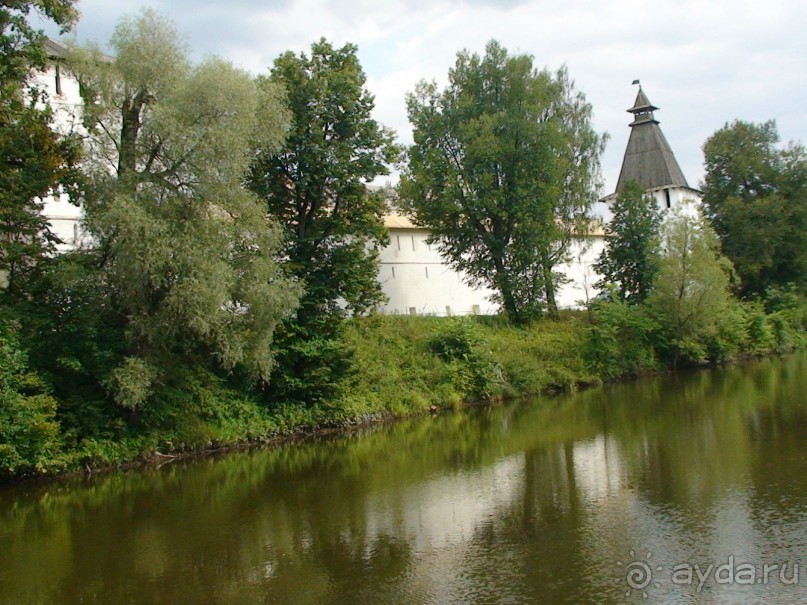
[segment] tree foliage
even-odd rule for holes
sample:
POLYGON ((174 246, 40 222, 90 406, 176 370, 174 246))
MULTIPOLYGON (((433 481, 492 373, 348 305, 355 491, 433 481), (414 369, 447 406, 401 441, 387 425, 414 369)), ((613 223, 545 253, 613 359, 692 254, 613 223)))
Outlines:
POLYGON ((44 472, 53 464, 59 448, 59 425, 56 419, 56 401, 46 391, 39 377, 29 370, 25 354, 21 347, 13 324, 2 317, 0 321, 0 477, 37 471, 44 472))
POLYGON ((566 260, 572 235, 586 228, 590 206, 594 200, 604 139, 595 133, 590 124, 591 108, 562 67, 556 73, 535 70, 530 55, 510 55, 494 40, 487 45, 484 57, 460 51, 445 90, 423 80, 407 98, 408 115, 414 129, 414 144, 409 151, 409 163, 401 179, 400 194, 403 206, 413 213, 417 222, 428 227, 444 258, 457 270, 466 273, 472 286, 484 285, 494 289, 506 315, 513 321, 525 321, 546 310, 556 314, 555 292, 560 278, 554 267, 566 260))
POLYGON ((706 174, 703 187, 705 209, 721 239, 723 251, 733 262, 741 282, 741 293, 746 297, 763 296, 768 288, 794 284, 803 292, 807 287, 807 154, 803 146, 795 144, 780 149, 778 133, 774 121, 759 124, 736 121, 719 130, 708 139, 704 146, 706 174))
POLYGON ((112 306, 123 320, 126 346, 123 359, 104 381, 119 405, 132 409, 143 407, 158 387, 181 375, 177 367, 243 368, 251 377, 268 378, 273 362, 271 340, 275 327, 295 307, 298 287, 283 275, 275 260, 281 242, 278 227, 267 219, 264 207, 242 186, 252 140, 271 120, 257 120, 258 91, 248 75, 215 57, 191 66, 176 30, 158 14, 147 9, 135 17, 122 19, 111 40, 113 59, 94 52, 77 51, 74 66, 81 79, 86 100, 85 122, 91 139, 91 170, 98 198, 87 209, 89 226, 97 242, 98 263, 112 306))
POLYGON ((328 307, 342 299, 350 310, 360 312, 379 302, 382 296, 376 279, 378 250, 388 241, 382 219, 385 209, 383 197, 368 190, 366 183, 378 176, 388 174, 387 164, 397 156, 392 133, 379 125, 372 117, 374 99, 365 86, 366 79, 357 56, 357 47, 349 44, 337 49, 324 39, 312 45, 310 55, 287 52, 276 59, 269 78, 262 79, 261 86, 277 85, 284 88, 291 115, 291 125, 285 143, 278 149, 274 142, 259 141, 249 177, 249 186, 265 201, 271 215, 279 220, 287 235, 285 252, 292 272, 306 284, 305 302, 328 307))
POLYGON ((733 300, 729 289, 732 266, 729 260, 720 253, 719 241, 714 231, 698 209, 688 204, 681 204, 666 217, 662 230, 662 255, 652 292, 646 302, 658 324, 668 347, 673 366, 681 361, 698 362, 707 359, 711 342, 718 337, 723 320, 730 320, 733 300))
POLYGON ((26 279, 30 277, 38 262, 52 252, 58 240, 50 230, 48 221, 41 213, 42 198, 61 189, 76 193, 80 179, 76 167, 79 157, 79 144, 74 138, 59 135, 52 128, 52 111, 44 105, 44 91, 37 89, 32 70, 44 70, 48 62, 44 33, 32 29, 26 18, 32 10, 42 14, 66 30, 71 27, 77 15, 72 0, 54 0, 50 1, 5 3, 0 10, 0 276, 0 288, 8 295, 19 297, 24 294, 26 279))
POLYGON ((388 240, 382 218, 386 208, 382 194, 367 189, 366 183, 389 172, 387 166, 397 155, 392 133, 373 120, 374 99, 365 86, 366 79, 357 56, 357 47, 349 44, 337 49, 324 39, 312 45, 310 55, 287 52, 276 60, 268 78, 261 79, 261 86, 283 86, 291 114, 291 125, 285 142, 280 148, 259 139, 248 180, 249 187, 265 202, 270 214, 282 224, 285 237, 284 255, 286 267, 306 288, 295 320, 283 325, 284 343, 279 366, 270 385, 274 398, 309 401, 324 398, 332 392, 328 387, 350 366, 337 336, 343 309, 360 314, 384 298, 377 278, 379 250, 388 240))
POLYGON ((646 196, 643 188, 634 181, 629 181, 611 206, 613 216, 607 227, 609 237, 606 242, 606 246, 593 267, 602 276, 602 280, 595 285, 599 288, 604 288, 609 284, 614 284, 620 299, 632 304, 644 302, 651 288, 658 269, 659 252, 658 248, 661 214, 652 196, 646 196))

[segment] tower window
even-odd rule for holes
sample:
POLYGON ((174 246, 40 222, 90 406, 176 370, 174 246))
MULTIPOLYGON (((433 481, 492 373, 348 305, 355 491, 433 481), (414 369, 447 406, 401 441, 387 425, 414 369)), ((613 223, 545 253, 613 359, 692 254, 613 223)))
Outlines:
POLYGON ((669 209, 671 208, 671 198, 669 189, 664 189, 665 196, 666 202, 666 208, 669 209))

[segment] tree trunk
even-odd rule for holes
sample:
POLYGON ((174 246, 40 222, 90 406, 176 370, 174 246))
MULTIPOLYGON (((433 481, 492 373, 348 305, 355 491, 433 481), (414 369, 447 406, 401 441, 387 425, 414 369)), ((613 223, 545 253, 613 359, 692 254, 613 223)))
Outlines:
POLYGON ((125 100, 121 113, 122 123, 119 155, 117 171, 117 192, 126 195, 133 195, 137 188, 136 176, 137 164, 137 141, 141 124, 140 113, 142 104, 137 97, 125 100))
POLYGON ((549 318, 555 320, 559 319, 559 314, 556 299, 555 283, 552 272, 553 266, 550 259, 550 255, 543 251, 541 260, 545 292, 546 296, 547 314, 549 318))
POLYGON ((494 264, 496 268, 496 272, 494 280, 496 288, 500 293, 505 314, 510 322, 515 324, 520 323, 523 319, 519 311, 518 304, 514 295, 512 287, 505 268, 500 259, 494 259, 494 264))

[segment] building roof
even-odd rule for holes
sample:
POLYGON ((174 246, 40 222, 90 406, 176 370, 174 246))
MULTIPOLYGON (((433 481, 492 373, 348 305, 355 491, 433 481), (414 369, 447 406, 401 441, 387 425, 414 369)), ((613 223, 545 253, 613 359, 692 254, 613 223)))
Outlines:
POLYGON ((385 227, 389 229, 425 229, 414 224, 410 218, 397 212, 389 211, 383 218, 385 227))
POLYGON ((51 39, 45 39, 44 47, 49 57, 57 59, 63 59, 67 57, 68 51, 67 47, 51 39))
POLYGON ((653 112, 659 108, 652 105, 640 86, 633 108, 626 110, 634 115, 634 120, 630 125, 631 131, 616 189, 617 193, 621 192, 628 181, 633 180, 646 189, 673 187, 690 188, 653 112))

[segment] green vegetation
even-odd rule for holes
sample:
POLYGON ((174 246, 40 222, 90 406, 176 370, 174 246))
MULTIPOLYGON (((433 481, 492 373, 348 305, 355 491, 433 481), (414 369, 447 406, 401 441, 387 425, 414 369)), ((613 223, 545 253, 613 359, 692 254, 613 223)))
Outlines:
POLYGON ((720 238, 723 252, 733 263, 739 277, 736 292, 745 299, 766 298, 768 288, 796 287, 802 293, 807 292, 807 165, 807 150, 800 144, 791 143, 784 148, 777 147, 779 137, 774 121, 759 124, 737 121, 726 125, 711 136, 704 145, 706 177, 703 186, 705 211, 720 238))
POLYGON ((585 229, 599 178, 599 157, 605 141, 590 126, 591 108, 563 68, 554 73, 536 70, 529 55, 511 56, 494 40, 487 45, 485 56, 460 52, 444 92, 434 83, 421 82, 406 101, 416 143, 410 148, 408 166, 401 179, 400 201, 429 232, 444 258, 475 285, 487 286, 498 293, 497 300, 511 322, 526 322, 546 312, 557 317, 555 294, 561 275, 554 269, 566 260, 572 235, 585 229))
POLYGON ((659 268, 661 212, 651 196, 647 196, 641 186, 634 181, 629 181, 610 207, 612 217, 607 227, 607 232, 610 237, 608 244, 593 267, 602 278, 595 286, 604 289, 612 285, 619 298, 632 303, 641 303, 646 299, 652 287, 659 268))
POLYGON ((266 400, 300 404, 322 402, 334 396, 351 365, 351 351, 343 346, 341 319, 348 313, 362 313, 384 299, 377 277, 378 253, 389 239, 383 224, 385 201, 381 192, 372 192, 363 184, 388 173, 388 165, 398 154, 393 134, 371 118, 375 100, 365 87, 366 79, 357 56, 357 46, 349 44, 337 49, 324 39, 312 45, 310 56, 288 52, 277 58, 268 78, 260 78, 260 87, 274 86, 285 91, 290 113, 288 136, 280 146, 258 138, 247 181, 248 186, 265 204, 270 215, 280 222, 284 234, 283 267, 305 288, 296 314, 283 323, 275 340, 278 362, 264 391, 266 400))
MULTIPOLYGON (((300 431, 424 413, 488 398, 498 398, 573 390, 581 386, 662 369, 669 361, 665 356, 675 343, 644 307, 617 302, 597 302, 592 325, 586 312, 569 313, 561 321, 543 320, 519 327, 495 317, 442 318, 377 315, 346 320, 343 326, 344 345, 354 351, 355 366, 333 399, 305 404, 280 404, 267 407, 259 391, 235 387, 215 375, 195 373, 193 379, 168 390, 161 406, 139 425, 99 414, 91 420, 91 405, 85 411, 83 431, 92 430, 92 436, 79 436, 80 431, 42 385, 47 384, 28 371, 15 340, 4 339, 0 371, 4 393, 13 393, 13 403, 0 417, 0 475, 30 474, 111 465, 153 457, 155 452, 170 454, 275 439, 300 431)), ((707 359, 718 360, 731 355, 753 355, 783 352, 804 344, 807 308, 801 300, 797 306, 786 306, 766 316, 759 307, 736 302, 734 332, 726 337, 719 330, 710 335, 707 359)))
MULTIPOLYGON (((250 139, 270 122, 257 120, 259 91, 249 75, 214 57, 194 67, 188 63, 177 32, 150 9, 135 18, 123 19, 111 39, 115 59, 106 60, 96 52, 76 51, 73 64, 85 99, 85 125, 89 134, 87 167, 97 198, 85 203, 88 227, 95 242, 94 249, 78 255, 92 258, 88 278, 101 283, 94 306, 107 311, 109 324, 117 326, 115 359, 110 368, 93 377, 108 395, 132 417, 145 422, 171 399, 173 391, 194 388, 232 371, 254 379, 268 379, 273 363, 272 335, 277 324, 293 312, 300 288, 283 274, 276 257, 281 245, 278 225, 267 220, 261 203, 240 185, 250 159, 250 139)), ((278 101, 269 109, 267 94, 263 94, 264 114, 285 113, 278 101)), ((277 142, 283 135, 272 133, 277 142)))
POLYGON ((807 268, 802 266, 801 216, 807 173, 802 147, 776 151, 771 126, 749 129, 762 137, 754 152, 733 139, 748 129, 738 124, 707 143, 707 207, 716 229, 694 209, 671 213, 661 227, 640 191, 629 188, 617 203, 610 244, 600 263, 609 289, 585 311, 558 314, 553 293, 571 236, 587 224, 603 139, 590 128, 590 108, 564 71, 536 71, 529 56, 512 56, 492 41, 484 58, 461 52, 444 93, 423 82, 408 103, 416 134, 400 191, 404 206, 433 231, 447 258, 474 280, 497 288, 504 316, 453 318, 378 316, 371 311, 383 296, 376 278, 378 251, 387 240, 382 221, 386 201, 364 184, 387 171, 399 151, 390 132, 371 118, 373 103, 353 44, 336 49, 324 39, 312 46, 310 56, 287 53, 278 58, 268 77, 254 78, 215 57, 193 66, 175 28, 150 9, 120 22, 111 40, 112 58, 91 49, 72 49, 70 63, 85 96, 85 146, 51 131, 48 112, 35 109, 36 91, 24 93, 29 69, 44 66, 43 37, 24 26, 24 14, 35 8, 66 28, 75 17, 71 2, 23 3, 1 9, 0 68, 0 278, 0 478, 60 472, 277 438, 297 431, 426 412, 485 399, 552 392, 667 368, 791 350, 805 345, 807 268), (82 197, 90 246, 57 256, 37 199, 60 186, 82 197), (777 255, 775 263, 751 247, 755 237, 777 255), (768 223, 761 212, 773 204, 785 222, 768 223), (731 260, 749 289, 734 280, 731 260))

